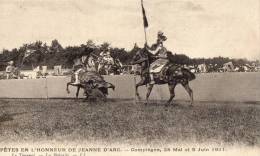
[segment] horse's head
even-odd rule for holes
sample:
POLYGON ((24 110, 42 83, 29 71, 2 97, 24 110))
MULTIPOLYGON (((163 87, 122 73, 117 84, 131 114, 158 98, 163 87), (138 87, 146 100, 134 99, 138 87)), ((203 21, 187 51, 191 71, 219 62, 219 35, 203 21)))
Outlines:
POLYGON ((131 64, 135 65, 133 64, 139 64, 143 63, 143 62, 148 60, 148 54, 145 49, 141 49, 137 51, 135 55, 134 55, 132 60, 131 63, 131 64))

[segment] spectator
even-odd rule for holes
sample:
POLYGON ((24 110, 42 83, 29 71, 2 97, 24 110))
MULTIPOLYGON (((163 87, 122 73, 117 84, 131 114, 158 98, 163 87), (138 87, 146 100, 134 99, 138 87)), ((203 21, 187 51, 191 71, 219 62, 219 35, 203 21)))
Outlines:
POLYGON ((11 60, 9 63, 8 61, 8 66, 6 68, 6 72, 7 78, 5 79, 11 79, 11 75, 12 75, 15 69, 14 64, 13 60, 12 62, 11 60))

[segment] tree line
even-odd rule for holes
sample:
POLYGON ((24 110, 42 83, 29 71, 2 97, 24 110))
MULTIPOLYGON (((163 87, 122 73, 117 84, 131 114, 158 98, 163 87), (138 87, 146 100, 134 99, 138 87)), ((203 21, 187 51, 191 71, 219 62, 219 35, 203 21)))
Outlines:
MULTIPOLYGON (((99 44, 95 44, 92 40, 88 40, 85 44, 82 44, 78 46, 72 46, 62 47, 58 40, 56 39, 51 42, 51 46, 46 44, 41 41, 36 41, 32 43, 27 44, 23 44, 21 47, 12 49, 12 50, 3 49, 0 55, 0 70, 4 70, 7 64, 7 62, 13 60, 16 66, 22 69, 31 69, 40 65, 45 65, 52 69, 56 65, 62 65, 63 68, 71 68, 73 65, 73 60, 82 56, 87 55, 91 53, 98 55, 102 51, 109 48, 112 57, 120 60, 124 65, 128 65, 131 61, 136 52, 141 49, 140 47, 135 44, 131 50, 127 50, 124 48, 113 47, 113 46, 106 42, 99 44), (33 52, 27 57, 25 57, 27 49, 33 52)), ((226 57, 203 58, 191 58, 184 54, 176 53, 169 51, 169 57, 171 62, 178 64, 185 65, 183 64, 196 66, 200 64, 208 64, 216 65, 220 67, 225 63, 232 61, 236 65, 238 66, 246 64, 252 64, 253 62, 246 59, 233 59, 226 57)), ((259 64, 259 61, 254 62, 259 64)))

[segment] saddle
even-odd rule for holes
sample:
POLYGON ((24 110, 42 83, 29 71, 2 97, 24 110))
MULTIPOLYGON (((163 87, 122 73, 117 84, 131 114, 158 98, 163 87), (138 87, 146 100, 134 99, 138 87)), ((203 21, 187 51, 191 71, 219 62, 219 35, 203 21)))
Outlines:
MULTIPOLYGON (((162 65, 160 66, 156 69, 160 72, 152 72, 152 73, 154 76, 154 78, 159 78, 161 80, 167 79, 167 71, 169 67, 169 65, 162 65), (159 68, 161 69, 158 69, 159 68)), ((154 71, 156 71, 155 69, 154 71)))
POLYGON ((169 74, 172 73, 170 74, 174 77, 178 77, 182 76, 181 66, 174 64, 167 64, 163 66, 160 72, 156 73, 153 73, 153 74, 155 78, 159 78, 161 80, 168 79, 169 74))

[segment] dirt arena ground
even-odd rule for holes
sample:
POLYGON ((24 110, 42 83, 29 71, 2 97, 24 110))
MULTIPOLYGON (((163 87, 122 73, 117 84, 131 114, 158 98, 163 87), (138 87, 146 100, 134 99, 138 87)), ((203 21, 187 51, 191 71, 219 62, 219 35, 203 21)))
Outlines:
POLYGON ((134 103, 132 100, 110 100, 105 103, 84 102, 81 100, 76 101, 72 99, 52 99, 48 100, 42 99, 0 99, 0 143, 26 141, 31 141, 35 142, 44 140, 49 141, 78 141, 114 143, 132 144, 157 145, 186 142, 191 143, 211 143, 225 145, 233 145, 238 144, 244 146, 260 146, 260 103, 254 102, 243 103, 231 102, 226 103, 212 102, 195 102, 194 107, 189 107, 187 101, 175 101, 177 106, 164 107, 163 103, 155 100, 146 106, 141 102, 134 103))

